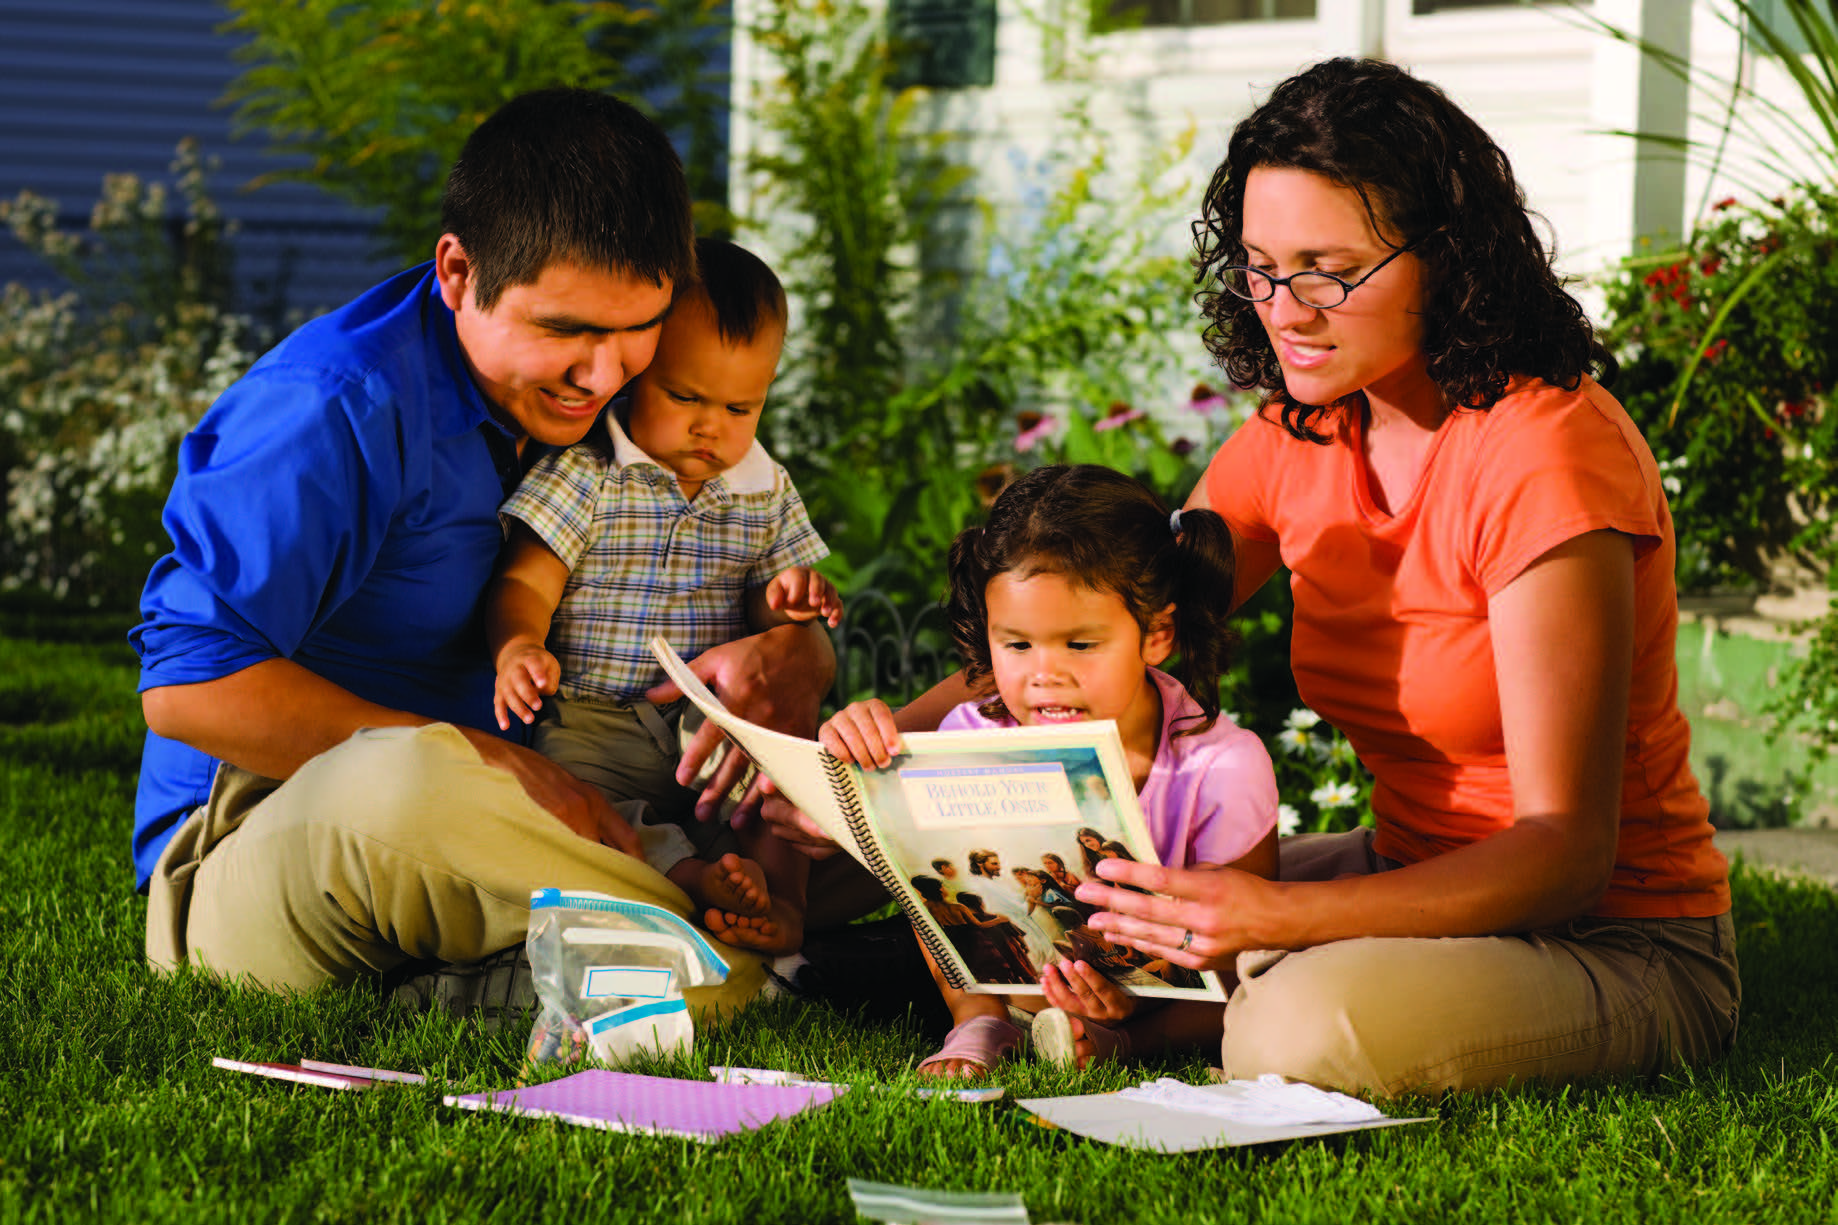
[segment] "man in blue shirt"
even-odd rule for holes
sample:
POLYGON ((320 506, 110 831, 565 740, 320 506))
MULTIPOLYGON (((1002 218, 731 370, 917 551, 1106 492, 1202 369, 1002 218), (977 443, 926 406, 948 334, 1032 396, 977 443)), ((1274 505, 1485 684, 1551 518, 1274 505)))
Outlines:
MULTIPOLYGON (((587 91, 547 90, 511 101, 473 133, 448 179, 435 258, 299 329, 223 395, 186 440, 163 520, 175 547, 152 568, 132 640, 141 657, 146 738, 133 848, 139 884, 149 892, 148 957, 159 968, 189 962, 279 988, 305 988, 386 973, 411 960, 469 962, 522 941, 533 887, 592 890, 687 911, 686 899, 638 857, 634 833, 592 788, 496 730, 478 608, 501 542, 496 507, 517 482, 524 445, 578 442, 610 398, 650 362, 675 283, 694 267, 689 202, 680 164, 661 131, 621 101, 587 91)), ((696 669, 752 718, 808 735, 834 663, 821 630, 791 625, 704 654, 696 669)), ((746 954, 724 948, 734 972, 692 1004, 738 1004, 758 989, 762 969, 746 954)), ((714 745, 712 733, 684 754, 692 770, 714 745)), ((726 765, 709 787, 712 798, 732 780, 726 765)))

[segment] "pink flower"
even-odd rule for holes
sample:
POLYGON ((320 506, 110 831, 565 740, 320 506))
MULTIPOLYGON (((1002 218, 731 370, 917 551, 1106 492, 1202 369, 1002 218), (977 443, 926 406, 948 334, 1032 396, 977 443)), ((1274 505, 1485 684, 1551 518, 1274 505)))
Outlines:
POLYGON ((1226 401, 1220 393, 1205 384, 1196 384, 1191 394, 1189 406, 1190 410, 1203 415, 1209 415, 1213 412, 1225 407, 1226 401))
POLYGON ((1021 428, 1015 440, 1015 447, 1018 453, 1027 453, 1047 438, 1052 432, 1057 423, 1053 417, 1033 412, 1021 412, 1016 417, 1021 428))
POLYGON ((1123 402, 1114 402, 1104 418, 1094 423, 1093 427, 1094 431, 1105 431, 1118 428, 1132 421, 1143 418, 1146 413, 1123 402))

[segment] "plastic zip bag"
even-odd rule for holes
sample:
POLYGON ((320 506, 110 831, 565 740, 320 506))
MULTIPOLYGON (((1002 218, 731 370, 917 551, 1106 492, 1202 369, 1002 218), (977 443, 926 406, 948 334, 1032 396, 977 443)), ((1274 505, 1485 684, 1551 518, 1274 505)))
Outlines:
POLYGON ((727 965, 700 931, 667 909, 595 893, 543 889, 532 892, 527 948, 540 1007, 528 1048, 529 1063, 574 1062, 588 1055, 609 1067, 640 1053, 667 1055, 688 1050, 693 1040, 693 1021, 683 992, 688 988, 717 984, 726 979, 727 965))

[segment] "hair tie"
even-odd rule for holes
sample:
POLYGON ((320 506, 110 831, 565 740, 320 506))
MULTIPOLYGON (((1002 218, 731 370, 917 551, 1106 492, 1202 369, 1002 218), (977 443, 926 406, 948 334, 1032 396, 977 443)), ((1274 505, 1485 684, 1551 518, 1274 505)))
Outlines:
POLYGON ((1178 536, 1182 530, 1182 510, 1178 508, 1171 513, 1169 520, 1169 526, 1172 534, 1178 536))

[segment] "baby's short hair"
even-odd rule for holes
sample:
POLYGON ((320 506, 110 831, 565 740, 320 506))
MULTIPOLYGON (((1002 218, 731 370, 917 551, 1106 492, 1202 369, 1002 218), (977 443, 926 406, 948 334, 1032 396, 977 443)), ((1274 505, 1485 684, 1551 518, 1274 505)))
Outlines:
POLYGON ((702 236, 695 241, 697 273, 676 283, 675 296, 680 299, 685 293, 698 292, 712 305, 721 339, 728 344, 749 344, 766 325, 784 325, 788 317, 787 296, 777 276, 759 256, 728 240, 702 236))

